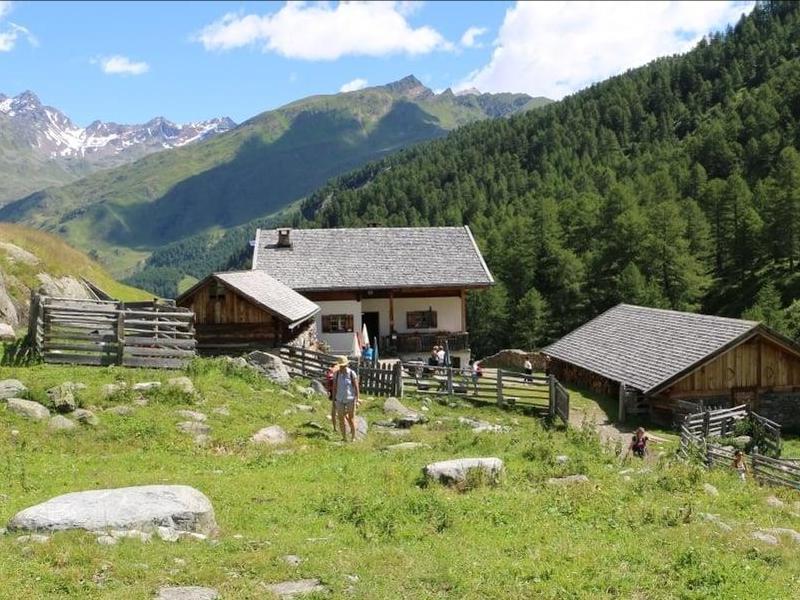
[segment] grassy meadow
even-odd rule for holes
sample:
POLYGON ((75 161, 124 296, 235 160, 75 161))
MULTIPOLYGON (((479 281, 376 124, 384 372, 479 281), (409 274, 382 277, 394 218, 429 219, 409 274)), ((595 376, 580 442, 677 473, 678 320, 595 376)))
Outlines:
MULTIPOLYGON (((774 548, 749 537, 757 527, 788 527, 800 530, 800 493, 741 484, 732 474, 674 461, 670 444, 658 448, 664 454, 646 463, 636 460, 622 465, 614 452, 602 449, 592 428, 549 428, 535 418, 490 407, 429 405, 429 425, 414 427, 406 437, 393 437, 372 427, 365 441, 342 445, 329 429, 325 397, 305 398, 298 380, 286 390, 220 361, 198 360, 187 370, 197 389, 196 396, 165 390, 148 393, 149 402, 127 417, 101 411, 107 406, 132 403, 136 398, 130 391, 102 400, 99 386, 113 382, 163 381, 180 373, 116 368, 0 367, 0 379, 16 377, 28 385, 30 398, 47 404, 46 389, 68 380, 89 386, 77 396, 84 407, 96 407, 100 425, 52 433, 45 423, 29 421, 0 409, 0 523, 4 523, 19 510, 63 493, 88 489, 157 483, 188 484, 204 492, 214 505, 220 531, 216 540, 177 542, 122 540, 115 546, 100 546, 88 532, 57 533, 45 544, 21 544, 12 533, 0 537, 0 597, 20 599, 57 598, 149 598, 162 584, 214 586, 224 598, 269 598, 262 584, 302 578, 319 578, 334 598, 638 598, 792 598, 800 587, 800 547, 785 538, 774 548), (493 455, 504 459, 507 471, 499 485, 456 490, 421 482, 421 468, 433 460, 493 455), (182 407, 204 412, 212 428, 210 445, 201 447, 175 427, 182 407), (292 437, 282 448, 255 447, 248 440, 255 431, 272 424, 282 425, 292 437), (457 421, 463 415, 511 426, 508 433, 476 433, 457 421), (547 478, 584 473, 591 482, 566 487, 547 485, 547 478), (402 441, 421 441, 430 447, 407 452, 386 452, 385 446, 402 441), (717 514, 734 529, 728 533, 699 516, 703 511, 717 514), (764 500, 772 493, 787 502, 784 508, 770 508, 764 500), (282 557, 293 553, 303 561, 291 567, 282 557), (704 482, 717 486, 718 497, 703 491, 704 482), (311 404, 316 412, 299 412, 294 404, 311 404), (226 406, 229 416, 213 412, 226 406)), ((381 399, 367 399, 361 411, 371 423, 384 418, 381 399)), ((421 409, 420 399, 405 398, 408 407, 421 409)))

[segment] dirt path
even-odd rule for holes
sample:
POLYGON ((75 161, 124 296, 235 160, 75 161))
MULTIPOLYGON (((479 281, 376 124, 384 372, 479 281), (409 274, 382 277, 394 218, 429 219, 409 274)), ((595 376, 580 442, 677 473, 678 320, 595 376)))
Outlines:
MULTIPOLYGON (((615 446, 619 445, 623 446, 627 445, 636 427, 627 424, 612 422, 606 414, 597 404, 591 402, 585 407, 570 407, 570 426, 580 427, 586 424, 593 426, 597 429, 601 442, 605 445, 615 446)), ((648 438, 653 445, 660 445, 670 440, 648 432, 648 438)))

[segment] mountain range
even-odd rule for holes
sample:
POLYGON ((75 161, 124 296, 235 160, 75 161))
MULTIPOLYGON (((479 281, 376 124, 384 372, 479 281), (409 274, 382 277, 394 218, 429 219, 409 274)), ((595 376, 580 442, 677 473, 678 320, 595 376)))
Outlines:
POLYGON ((0 93, 0 201, 0 205, 43 188, 72 181, 81 176, 97 170, 129 163, 148 154, 200 141, 233 128, 236 124, 229 118, 225 117, 179 125, 159 116, 143 124, 128 125, 96 120, 85 128, 77 126, 60 110, 43 104, 34 92, 26 91, 12 98, 0 93))
POLYGON ((69 184, 37 191, 0 209, 0 220, 18 222, 60 234, 79 248, 92 251, 117 275, 134 272, 153 249, 198 234, 213 234, 280 210, 324 184, 330 178, 419 142, 442 137, 459 126, 481 120, 506 117, 549 103, 547 99, 518 94, 434 93, 412 75, 398 81, 353 92, 309 97, 253 117, 231 130, 111 169, 99 171, 69 184))

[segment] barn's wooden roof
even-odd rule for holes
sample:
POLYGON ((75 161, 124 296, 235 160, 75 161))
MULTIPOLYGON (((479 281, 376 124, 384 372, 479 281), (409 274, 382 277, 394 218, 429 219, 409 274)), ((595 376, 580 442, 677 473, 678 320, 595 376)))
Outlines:
POLYGON ((625 383, 647 394, 656 391, 693 367, 748 337, 760 327, 758 322, 623 304, 619 304, 543 349, 544 353, 554 358, 586 369, 616 382, 625 383))
POLYGON ((215 278, 255 304, 284 321, 292 328, 304 322, 320 311, 320 307, 274 278, 262 271, 250 271, 215 272, 185 292, 177 300, 178 304, 183 299, 191 295, 210 278, 215 278))
POLYGON ((295 229, 290 232, 291 247, 278 247, 278 230, 257 230, 252 269, 264 271, 295 290, 303 291, 454 287, 460 288, 487 287, 494 282, 468 227, 413 227, 401 228, 372 227, 339 229, 295 229))

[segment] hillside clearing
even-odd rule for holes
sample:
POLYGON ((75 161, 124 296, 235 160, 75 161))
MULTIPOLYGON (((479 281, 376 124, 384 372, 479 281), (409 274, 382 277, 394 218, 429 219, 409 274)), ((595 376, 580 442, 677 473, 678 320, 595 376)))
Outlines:
MULTIPOLYGON (((288 391, 217 361, 196 361, 189 372, 200 395, 196 401, 181 393, 155 392, 128 417, 97 410, 100 425, 59 433, 48 431, 47 424, 28 421, 0 409, 0 449, 3 453, 0 522, 24 508, 69 491, 158 483, 187 484, 203 491, 213 502, 221 532, 216 541, 142 542, 127 539, 114 546, 100 546, 89 533, 57 533, 45 544, 19 543, 11 533, 0 538, 0 580, 20 598, 54 597, 107 598, 151 597, 162 584, 216 587, 224 598, 263 597, 265 584, 318 577, 333 597, 374 598, 630 598, 790 597, 800 580, 800 560, 788 539, 773 547, 750 538, 755 529, 767 527, 800 528, 796 492, 741 486, 730 473, 705 471, 664 458, 659 462, 620 464, 612 454, 602 452, 592 430, 545 429, 537 420, 495 408, 429 406, 429 426, 415 427, 402 438, 379 432, 373 422, 384 419, 381 400, 369 399, 362 412, 372 424, 367 441, 341 446, 327 428, 327 399, 306 397, 294 384, 288 391), (506 475, 500 485, 459 492, 436 485, 420 486, 421 468, 430 462, 464 456, 496 456, 505 461, 506 475), (211 429, 211 443, 204 448, 176 428, 180 408, 203 412, 211 429), (254 447, 248 440, 259 428, 280 423, 293 437, 287 447, 254 447), (512 427, 509 433, 475 433, 456 419, 465 414, 512 427), (565 488, 547 485, 547 478, 584 473, 591 481, 565 488), (386 452, 382 449, 403 440, 428 445, 410 451, 386 452), (734 529, 725 533, 699 514, 716 513, 734 529), (769 508, 764 499, 771 493, 785 499, 783 509, 769 508), (721 492, 715 498, 702 491, 708 481, 721 492), (299 403, 315 407, 313 414, 293 407, 299 403), (226 406, 228 417, 214 410, 226 406)), ((84 406, 106 407, 135 400, 130 392, 106 401, 100 398, 100 385, 116 381, 164 380, 177 374, 127 369, 37 367, 0 369, 0 379, 16 377, 29 386, 29 398, 47 403, 46 389, 68 380, 89 386, 77 396, 84 406)), ((421 409, 420 402, 407 398, 407 405, 421 409)))

